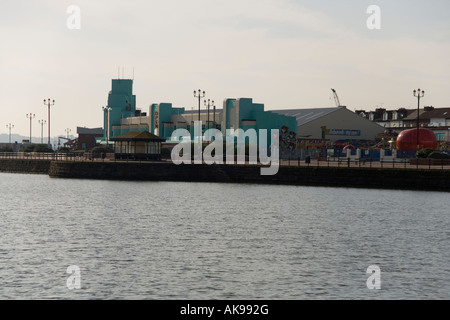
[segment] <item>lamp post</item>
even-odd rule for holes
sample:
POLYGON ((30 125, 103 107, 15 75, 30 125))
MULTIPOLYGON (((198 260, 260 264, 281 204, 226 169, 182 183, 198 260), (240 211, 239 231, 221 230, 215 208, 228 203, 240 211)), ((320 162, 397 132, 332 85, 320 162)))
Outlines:
POLYGON ((211 101, 209 98, 207 101, 205 99, 204 103, 207 108, 207 128, 209 128, 210 119, 209 115, 210 107, 214 105, 214 100, 211 101))
POLYGON ((215 108, 216 107, 214 103, 214 99, 212 102, 213 106, 213 125, 214 129, 216 129, 215 116, 216 115, 215 108))
POLYGON ((26 117, 30 119, 30 144, 32 144, 32 119, 35 118, 35 114, 30 113, 30 114, 25 115, 28 116, 26 117))
POLYGON ((109 147, 110 125, 110 112, 112 109, 111 107, 107 106, 106 107, 102 107, 102 110, 107 112, 106 121, 107 130, 106 133, 106 137, 107 147, 109 147))
POLYGON ((44 105, 47 105, 48 107, 48 144, 49 148, 51 148, 50 135, 50 107, 54 105, 55 104, 55 100, 51 101, 50 97, 48 100, 48 101, 44 99, 44 105))
POLYGON ((421 149, 420 148, 419 139, 419 131, 420 127, 419 122, 420 102, 420 98, 424 97, 424 94, 425 92, 419 88, 417 91, 415 89, 413 92, 414 97, 417 97, 418 99, 417 119, 417 150, 421 149))
POLYGON ((205 97, 205 91, 202 92, 200 88, 197 93, 195 90, 194 93, 194 97, 197 98, 198 98, 198 121, 200 121, 200 109, 201 99, 205 97))
POLYGON ((14 124, 13 126, 10 122, 8 125, 5 126, 9 129, 9 144, 11 144, 11 129, 14 128, 14 124))
POLYGON ((43 144, 43 127, 46 122, 46 120, 38 120, 38 122, 41 126, 41 144, 43 144))
POLYGON ((65 130, 67 137, 67 139, 69 139, 69 135, 71 131, 71 129, 70 128, 66 128, 65 130))

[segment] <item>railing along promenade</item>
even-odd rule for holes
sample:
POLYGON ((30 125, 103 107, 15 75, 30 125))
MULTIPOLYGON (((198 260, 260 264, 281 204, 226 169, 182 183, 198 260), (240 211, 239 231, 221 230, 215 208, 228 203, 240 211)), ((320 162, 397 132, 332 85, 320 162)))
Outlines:
MULTIPOLYGON (((445 159, 401 159, 397 158, 387 159, 373 159, 367 158, 355 159, 351 159, 343 157, 329 157, 326 159, 303 159, 299 158, 280 159, 279 166, 308 167, 327 167, 350 168, 383 168, 406 169, 450 170, 450 161, 445 159)), ((132 155, 127 159, 116 160, 113 153, 92 154, 94 153, 45 153, 33 152, 29 153, 23 152, 0 152, 0 159, 42 160, 61 161, 68 161, 125 162, 153 162, 155 161, 137 160, 133 159, 132 155)), ((163 157, 161 161, 168 162, 173 161, 168 157, 163 157)), ((247 159, 246 164, 249 164, 247 159)))

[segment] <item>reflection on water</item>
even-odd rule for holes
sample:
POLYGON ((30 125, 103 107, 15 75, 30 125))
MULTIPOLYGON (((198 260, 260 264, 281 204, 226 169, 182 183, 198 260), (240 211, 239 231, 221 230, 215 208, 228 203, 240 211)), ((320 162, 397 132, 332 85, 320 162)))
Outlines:
POLYGON ((51 179, 43 175, 0 174, 1 235, 0 252, 0 298, 5 299, 308 299, 448 299, 450 283, 449 251, 450 235, 449 201, 447 193, 283 186, 195 183, 145 182, 125 182, 51 179), (371 264, 381 267, 382 290, 369 290, 365 284, 369 276, 366 271, 371 264), (69 266, 80 267, 81 290, 68 290, 67 284, 69 266))

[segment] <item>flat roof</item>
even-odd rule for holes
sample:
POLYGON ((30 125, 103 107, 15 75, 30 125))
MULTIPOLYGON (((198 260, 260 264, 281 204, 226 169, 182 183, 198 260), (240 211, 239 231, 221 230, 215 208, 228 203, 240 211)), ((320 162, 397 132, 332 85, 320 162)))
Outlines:
MULTIPOLYGON (((179 114, 179 115, 188 114, 198 114, 198 105, 196 110, 194 107, 194 110, 189 110, 185 109, 185 112, 183 114, 179 114)), ((201 110, 200 108, 200 113, 202 114, 204 113, 205 115, 208 111, 206 108, 205 110, 203 106, 201 110)), ((217 107, 215 110, 216 113, 222 112, 223 110, 222 108, 218 109, 217 107)), ((209 110, 210 113, 213 113, 215 109, 211 108, 209 110)))
POLYGON ((103 128, 91 128, 81 127, 77 127, 77 134, 94 134, 103 135, 103 128))

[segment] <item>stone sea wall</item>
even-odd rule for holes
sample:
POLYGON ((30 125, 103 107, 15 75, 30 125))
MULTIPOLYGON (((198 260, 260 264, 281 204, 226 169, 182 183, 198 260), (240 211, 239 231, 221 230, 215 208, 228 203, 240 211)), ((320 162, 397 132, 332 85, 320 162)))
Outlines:
POLYGON ((51 160, 39 160, 17 159, 0 159, 0 172, 14 173, 35 174, 48 174, 49 170, 50 170, 51 160))
POLYGON ((175 165, 171 163, 136 163, 102 162, 92 163, 84 162, 52 162, 49 173, 50 177, 71 178, 154 181, 210 182, 235 183, 246 183, 317 186, 369 188, 446 191, 450 191, 450 170, 393 169, 385 168, 351 168, 319 167, 293 167, 283 166, 279 168, 278 174, 271 176, 261 176, 259 166, 241 165, 175 165))
POLYGON ((66 178, 116 180, 200 182, 245 183, 314 186, 409 190, 450 191, 450 170, 401 169, 379 168, 294 167, 284 166, 280 167, 278 174, 271 176, 261 176, 260 171, 261 166, 245 165, 177 165, 167 162, 141 163, 109 162, 95 162, 36 160, 0 159, 0 172, 42 174, 46 174, 54 178, 66 178))

